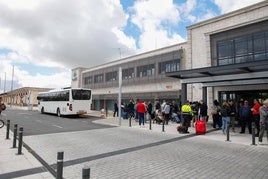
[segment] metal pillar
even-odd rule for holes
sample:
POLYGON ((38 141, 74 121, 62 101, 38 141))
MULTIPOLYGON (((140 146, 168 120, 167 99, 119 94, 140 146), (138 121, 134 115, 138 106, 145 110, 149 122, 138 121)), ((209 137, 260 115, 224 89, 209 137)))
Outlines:
POLYGON ((202 87, 202 97, 205 103, 207 104, 207 87, 202 87))
POLYGON ((184 104, 187 99, 187 83, 182 83, 181 86, 182 84, 181 93, 181 104, 184 104))

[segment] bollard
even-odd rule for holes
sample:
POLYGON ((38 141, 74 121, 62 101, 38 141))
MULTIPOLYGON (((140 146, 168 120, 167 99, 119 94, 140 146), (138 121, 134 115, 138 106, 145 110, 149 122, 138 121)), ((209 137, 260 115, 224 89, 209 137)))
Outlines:
POLYGON ((149 130, 152 130, 152 120, 150 116, 149 123, 149 130))
POLYGON ((6 135, 6 139, 9 139, 9 135, 10 125, 10 120, 7 120, 7 126, 6 135))
POLYGON ((131 127, 131 116, 129 119, 129 127, 131 127))
POLYGON ((62 179, 63 177, 63 158, 64 154, 62 150, 61 152, 58 152, 57 155, 57 175, 56 179, 62 179))
POLYGON ((14 124, 14 128, 13 137, 13 148, 16 148, 17 136, 17 129, 18 125, 16 124, 14 124))
POLYGON ((165 126, 164 128, 165 124, 165 120, 163 118, 162 123, 162 132, 166 131, 165 130, 165 126))
POLYGON ((108 117, 108 108, 106 107, 105 113, 106 111, 106 117, 108 117))
POLYGON ((82 171, 82 179, 89 179, 90 177, 90 167, 84 167, 82 171))
POLYGON ((252 122, 252 145, 256 145, 255 140, 255 122, 252 122))
POLYGON ((18 151, 18 155, 21 155, 22 154, 22 150, 23 136, 23 127, 20 127, 19 130, 19 138, 18 151))
POLYGON ((227 122, 227 127, 226 131, 227 135, 227 140, 225 141, 230 141, 230 129, 229 131, 230 126, 230 122, 227 122))

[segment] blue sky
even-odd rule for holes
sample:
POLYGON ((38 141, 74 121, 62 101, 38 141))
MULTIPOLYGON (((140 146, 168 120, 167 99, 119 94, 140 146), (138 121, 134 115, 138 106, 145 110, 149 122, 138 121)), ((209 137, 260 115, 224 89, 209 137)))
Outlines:
POLYGON ((119 59, 121 50, 121 57, 125 57, 183 42, 187 40, 186 26, 194 24, 259 2, 263 0, 148 0, 75 0, 59 0, 55 1, 45 0, 0 0, 0 82, 0 93, 2 93, 5 85, 5 92, 10 90, 13 66, 14 68, 14 89, 21 87, 41 87, 58 88, 70 86, 71 82, 71 69, 78 67, 92 67, 100 64, 119 59))

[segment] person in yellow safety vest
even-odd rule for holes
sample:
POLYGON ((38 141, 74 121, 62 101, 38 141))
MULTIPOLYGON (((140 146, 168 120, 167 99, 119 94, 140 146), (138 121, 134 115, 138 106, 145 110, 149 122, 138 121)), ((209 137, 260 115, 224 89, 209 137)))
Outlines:
POLYGON ((189 133, 188 131, 188 127, 190 127, 191 121, 193 116, 193 112, 191 106, 190 107, 190 102, 187 100, 186 100, 184 105, 181 107, 182 117, 182 126, 186 127, 185 128, 185 133, 189 133))

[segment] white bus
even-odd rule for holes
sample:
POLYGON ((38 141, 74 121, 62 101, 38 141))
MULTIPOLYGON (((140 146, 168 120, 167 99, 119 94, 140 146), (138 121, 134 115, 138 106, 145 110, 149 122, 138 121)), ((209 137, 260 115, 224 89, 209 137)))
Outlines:
POLYGON ((81 115, 89 113, 91 109, 92 97, 91 90, 89 89, 75 88, 68 88, 70 89, 54 90, 47 92, 43 92, 39 93, 37 97, 38 103, 38 110, 42 113, 48 113, 57 114, 59 117, 63 115, 81 115))

